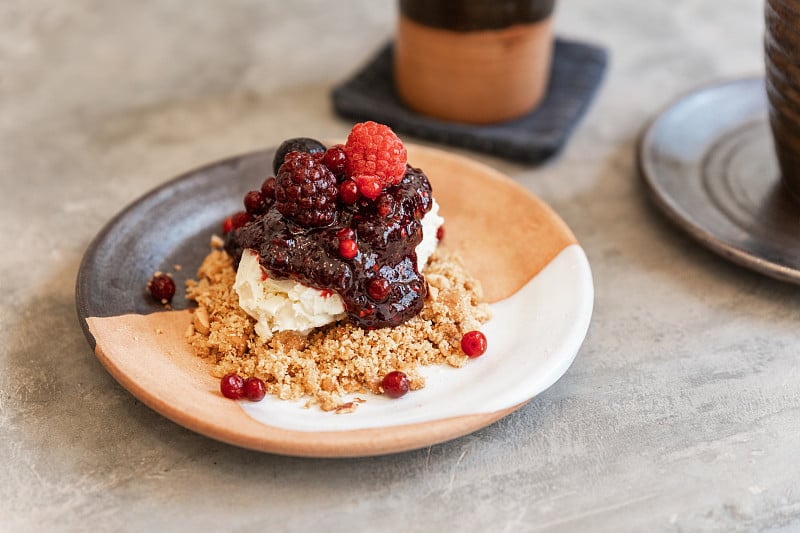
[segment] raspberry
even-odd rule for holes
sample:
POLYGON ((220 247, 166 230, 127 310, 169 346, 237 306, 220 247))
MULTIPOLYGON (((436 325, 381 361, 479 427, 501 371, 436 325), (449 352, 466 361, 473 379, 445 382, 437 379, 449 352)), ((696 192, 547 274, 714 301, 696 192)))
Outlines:
POLYGON ((384 187, 380 177, 373 175, 359 175, 355 177, 355 182, 360 193, 365 197, 373 200, 379 196, 384 187))
POLYGON ((406 173, 407 152, 402 142, 388 126, 370 121, 357 124, 353 127, 349 135, 344 149, 346 157, 346 175, 354 178, 361 175, 377 176, 383 188, 400 182, 406 173))
POLYGON ((308 153, 290 152, 287 156, 276 177, 275 188, 275 206, 280 213, 305 227, 316 227, 329 225, 334 222, 336 214, 336 199, 338 192, 336 179, 329 169, 323 165, 319 159, 308 153))

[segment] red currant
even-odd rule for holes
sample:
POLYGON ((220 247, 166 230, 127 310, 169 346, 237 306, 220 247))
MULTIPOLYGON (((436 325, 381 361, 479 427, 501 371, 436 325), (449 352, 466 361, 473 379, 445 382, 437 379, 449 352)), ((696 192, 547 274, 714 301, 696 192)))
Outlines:
POLYGON ((467 356, 471 358, 475 358, 485 354, 487 347, 487 340, 485 335, 479 331, 476 330, 465 333, 461 340, 461 345, 462 349, 467 356))
POLYGON ((245 396, 244 381, 242 377, 235 373, 229 373, 222 377, 220 384, 220 390, 223 396, 230 399, 240 399, 245 396))
POLYGON ((275 192, 276 178, 273 176, 266 178, 261 187, 261 192, 264 198, 270 200, 275 200, 275 192))
POLYGON ((339 197, 343 203, 350 205, 354 204, 358 201, 360 194, 357 184, 352 180, 344 180, 339 187, 339 197))
POLYGON ((358 248, 357 244, 354 240, 350 239, 346 239, 339 242, 339 252, 340 256, 346 259, 352 259, 358 255, 358 248))
POLYGON ((346 240, 355 240, 356 236, 354 230, 348 227, 344 227, 337 232, 337 238, 340 242, 346 240))
POLYGON ((169 303, 172 299, 175 293, 176 288, 174 282, 170 276, 165 274, 157 273, 148 281, 147 288, 153 298, 159 301, 163 304, 169 303))
POLYGON ((261 213, 265 210, 266 206, 262 193, 258 190, 249 191, 244 197, 244 201, 243 202, 246 212, 252 215, 257 215, 261 213))
POLYGON ((391 290, 390 282, 381 277, 371 280, 367 288, 368 295, 376 302, 382 302, 386 300, 391 290))
POLYGON ((247 399, 254 402, 260 401, 266 396, 266 388, 264 382, 260 379, 256 377, 251 377, 244 381, 243 387, 244 395, 247 399))
POLYGON ((325 166, 338 178, 344 177, 346 164, 346 156, 343 145, 339 144, 330 147, 324 154, 322 161, 325 166))
POLYGON ((405 395, 409 390, 410 386, 408 378, 406 374, 400 371, 392 371, 384 376, 381 384, 385 394, 393 398, 399 398, 405 395))

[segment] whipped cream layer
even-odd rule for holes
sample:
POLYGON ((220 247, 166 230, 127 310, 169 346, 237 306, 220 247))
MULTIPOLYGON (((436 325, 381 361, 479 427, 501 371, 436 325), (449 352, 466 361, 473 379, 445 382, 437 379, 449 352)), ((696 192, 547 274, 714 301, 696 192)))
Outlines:
MULTIPOLYGON (((281 280, 270 278, 260 264, 258 254, 252 250, 247 250, 242 255, 233 289, 238 293, 240 307, 249 315, 257 321, 255 328, 257 334, 264 339, 270 339, 274 332, 290 330, 306 334, 315 328, 340 320, 346 316, 344 304, 340 296, 332 291, 313 288, 288 279, 281 280)), ((428 260, 438 246, 437 232, 445 221, 439 214, 439 207, 434 199, 430 209, 421 220, 423 238, 416 248, 418 269, 422 272, 428 260)))

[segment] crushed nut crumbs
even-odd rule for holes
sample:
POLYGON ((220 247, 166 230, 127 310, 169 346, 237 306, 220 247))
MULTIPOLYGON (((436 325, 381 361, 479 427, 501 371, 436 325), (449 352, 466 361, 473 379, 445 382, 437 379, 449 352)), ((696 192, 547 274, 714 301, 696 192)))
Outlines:
POLYGON ((419 366, 445 363, 454 367, 462 367, 469 359, 459 347, 463 333, 477 329, 490 318, 489 306, 481 302, 482 292, 479 282, 470 276, 458 256, 437 251, 426 266, 425 277, 429 286, 428 296, 419 315, 396 327, 369 331, 343 321, 319 328, 306 336, 290 331, 278 332, 269 340, 263 340, 254 332, 255 321, 239 307, 237 294, 233 288, 236 274, 231 257, 212 242, 213 248, 198 270, 198 279, 187 282, 187 297, 197 302, 192 325, 186 333, 197 355, 209 359, 214 365, 212 374, 219 378, 232 371, 245 377, 256 376, 264 381, 268 393, 286 400, 308 399, 307 406, 318 404, 322 410, 340 413, 353 412, 360 401, 342 403, 342 395, 363 392, 382 393, 381 380, 389 371, 400 370, 408 375, 411 391, 424 387, 424 379, 419 372, 419 366))

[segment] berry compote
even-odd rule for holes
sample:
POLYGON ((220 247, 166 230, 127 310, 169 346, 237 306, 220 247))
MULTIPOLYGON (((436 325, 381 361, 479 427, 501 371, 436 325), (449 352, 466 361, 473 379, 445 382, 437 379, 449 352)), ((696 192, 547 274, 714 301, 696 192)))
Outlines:
POLYGON ((324 226, 303 226, 295 219, 284 215, 273 205, 241 227, 232 229, 226 236, 225 247, 237 266, 245 249, 256 250, 261 264, 272 278, 289 279, 318 289, 334 291, 342 297, 349 320, 360 327, 371 329, 395 326, 415 316, 422 309, 427 290, 426 283, 418 268, 415 249, 422 239, 421 220, 433 205, 429 180, 421 170, 406 165, 406 173, 399 182, 383 189, 380 196, 387 195, 390 199, 375 201, 363 196, 351 203, 338 199, 334 221, 324 226), (340 253, 341 237, 352 235, 346 228, 352 231, 357 252, 353 257, 340 253))

